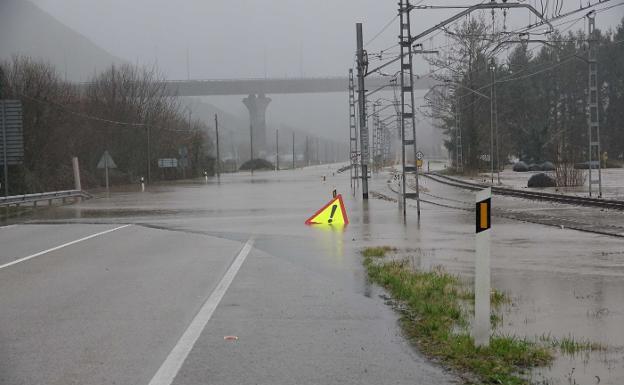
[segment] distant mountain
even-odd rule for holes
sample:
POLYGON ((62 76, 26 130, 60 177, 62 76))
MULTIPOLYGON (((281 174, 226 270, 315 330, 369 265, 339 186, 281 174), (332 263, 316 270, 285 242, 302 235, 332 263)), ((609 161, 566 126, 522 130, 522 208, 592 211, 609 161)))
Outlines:
POLYGON ((86 81, 96 72, 100 71, 114 63, 120 63, 124 61, 112 55, 96 45, 84 36, 66 26, 27 0, 0 0, 0 59, 5 60, 15 54, 28 56, 44 60, 54 65, 63 77, 66 73, 68 81, 86 81))

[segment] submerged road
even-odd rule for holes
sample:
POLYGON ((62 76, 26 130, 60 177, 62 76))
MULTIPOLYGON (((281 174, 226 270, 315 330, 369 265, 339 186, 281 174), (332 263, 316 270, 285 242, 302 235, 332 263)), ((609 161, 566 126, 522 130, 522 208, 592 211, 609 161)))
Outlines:
POLYGON ((365 205, 349 196, 347 175, 331 176, 336 167, 319 166, 303 170, 230 175, 215 181, 153 186, 145 192, 119 191, 74 205, 41 210, 0 230, 0 384, 295 384, 455 384, 458 379, 425 359, 402 338, 396 315, 379 297, 380 291, 367 283, 358 252, 365 245, 380 241, 370 235, 376 207, 382 208, 378 220, 392 224, 388 237, 396 232, 416 231, 416 226, 401 226, 395 206, 377 200, 365 205), (343 229, 305 227, 304 220, 329 200, 334 186, 345 195, 351 225, 343 229))
MULTIPOLYGON (((350 194, 348 174, 332 174, 339 166, 317 166, 301 170, 223 175, 222 179, 150 186, 143 194, 134 186, 78 204, 39 210, 0 228, 0 384, 326 384, 459 384, 459 377, 428 361, 402 337, 395 314, 385 302, 379 289, 368 284, 359 251, 369 245, 392 245, 408 251, 414 268, 426 270, 439 265, 470 280, 474 265, 473 193, 424 179, 421 221, 410 206, 405 224, 395 202, 389 201, 388 173, 375 174, 371 181, 372 198, 367 203, 350 194), (329 200, 334 187, 343 194, 351 224, 344 228, 306 227, 303 221, 329 200)), ((624 268, 622 236, 607 236, 553 225, 546 220, 593 224, 605 228, 621 223, 623 214, 506 197, 493 197, 493 208, 507 214, 493 217, 492 243, 492 285, 514 299, 496 332, 530 338, 543 335, 578 338, 604 344, 609 349, 596 355, 558 358, 551 367, 529 375, 537 382, 557 383, 569 377, 580 383, 593 383, 598 375, 602 384, 624 384, 624 347, 622 299, 624 268)))

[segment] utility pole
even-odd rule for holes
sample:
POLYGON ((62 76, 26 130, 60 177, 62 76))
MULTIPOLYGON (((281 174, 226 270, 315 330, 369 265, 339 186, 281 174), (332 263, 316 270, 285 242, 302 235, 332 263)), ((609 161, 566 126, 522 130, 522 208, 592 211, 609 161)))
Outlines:
POLYGON ((456 173, 463 173, 463 150, 462 139, 461 120, 460 99, 456 92, 455 98, 456 100, 456 106, 455 110, 456 116, 455 115, 456 129, 456 173))
POLYGON ((490 65, 491 76, 490 95, 490 157, 491 179, 491 185, 493 185, 494 175, 494 150, 493 152, 494 144, 494 116, 495 112, 494 93, 495 81, 496 83, 495 74, 496 67, 495 63, 494 58, 491 58, 490 65))
POLYGON ((305 141, 305 165, 308 166, 310 165, 309 154, 309 141, 308 136, 306 136, 305 141))
POLYGON ((253 146, 253 127, 250 123, 250 162, 251 174, 253 175, 254 168, 254 164, 253 159, 254 159, 253 146))
POLYGON ((296 167, 295 160, 295 133, 293 130, 292 135, 292 169, 295 170, 295 165, 296 167))
POLYGON ((400 20, 400 34, 399 38, 401 67, 400 68, 401 106, 400 132, 401 136, 401 150, 402 168, 401 189, 402 193, 401 200, 404 219, 406 218, 406 197, 415 196, 417 203, 417 215, 420 220, 420 206, 419 191, 418 168, 416 164, 416 155, 417 149, 415 119, 414 97, 413 88, 413 66, 412 43, 410 20, 410 14, 411 8, 409 0, 400 0, 400 6, 399 10, 400 20), (407 179, 406 172, 415 172, 416 188, 415 194, 406 192, 407 179), (406 147, 412 146, 414 165, 412 166, 406 165, 406 147), (409 102, 409 112, 405 104, 409 102), (411 130, 408 130, 406 126, 411 126, 411 130))
MULTIPOLYGON (((351 186, 353 190, 359 186, 358 158, 359 154, 358 149, 358 135, 356 115, 355 94, 355 87, 353 75, 353 69, 349 69, 349 116, 350 138, 350 162, 351 166, 350 170, 351 186)), ((355 191, 353 191, 354 195, 355 191)))
POLYGON ((598 196, 602 198, 601 160, 601 153, 599 127, 599 110, 598 106, 599 96, 599 87, 597 69, 597 41, 595 29, 595 10, 587 14, 588 22, 588 68, 589 72, 588 83, 588 136, 589 146, 588 151, 589 195, 591 198, 592 194, 592 185, 598 185, 598 196), (593 179, 592 174, 593 163, 597 161, 598 179, 593 179))
POLYGON ((359 115, 361 159, 362 185, 362 196, 363 200, 368 200, 368 171, 369 149, 369 142, 366 113, 366 99, 364 79, 368 65, 368 61, 363 48, 363 42, 362 23, 356 23, 357 62, 358 94, 359 115))
POLYGON ((151 164, 150 153, 150 128, 149 123, 146 128, 147 140, 147 183, 150 184, 151 182, 151 164))
POLYGON ((279 129, 276 129, 276 171, 279 171, 279 129))
MULTIPOLYGON (((9 192, 8 169, 7 145, 6 130, 6 105, 4 100, 0 100, 2 107, 2 135, 3 157, 3 167, 4 187, 5 197, 8 197, 9 192)), ((8 211, 8 205, 7 208, 8 211)))
POLYGON ((216 141, 216 153, 217 157, 216 162, 216 169, 217 177, 220 178, 220 161, 219 140, 218 119, 217 114, 215 114, 215 121, 216 141))

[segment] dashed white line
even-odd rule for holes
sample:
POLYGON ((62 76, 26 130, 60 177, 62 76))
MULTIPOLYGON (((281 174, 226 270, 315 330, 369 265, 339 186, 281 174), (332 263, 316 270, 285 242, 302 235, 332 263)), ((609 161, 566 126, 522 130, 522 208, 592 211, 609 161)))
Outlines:
POLYGON ((104 231, 93 234, 70 242, 65 243, 61 245, 45 250, 39 252, 25 257, 14 260, 11 262, 1 265, 0 266, 0 270, 22 262, 26 261, 57 250, 73 245, 77 243, 119 230, 130 226, 129 224, 120 226, 104 231))
POLYGON ((205 302, 182 336, 180 338, 148 385, 170 385, 173 381, 202 332, 236 275, 252 248, 255 239, 252 236, 246 243, 228 269, 216 288, 205 302))

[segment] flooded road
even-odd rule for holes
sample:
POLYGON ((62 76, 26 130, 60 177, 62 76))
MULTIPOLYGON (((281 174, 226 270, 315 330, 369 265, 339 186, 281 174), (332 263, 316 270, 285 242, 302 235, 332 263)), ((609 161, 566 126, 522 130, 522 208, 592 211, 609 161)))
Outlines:
POLYGON ((136 186, 114 190, 78 204, 47 209, 14 220, 14 226, 0 228, 0 265, 10 264, 0 270, 0 347, 0 384, 100 384, 104 383, 165 384, 217 383, 221 384, 330 383, 365 384, 459 383, 457 377, 423 358, 402 336, 395 314, 378 295, 382 292, 367 283, 359 252, 362 246, 379 242, 373 222, 388 222, 393 230, 401 229, 394 206, 373 200, 363 212, 361 202, 350 198, 348 174, 333 174, 339 166, 317 166, 303 170, 222 175, 221 179, 151 186, 142 194, 136 186), (344 227, 309 227, 303 222, 328 201, 334 188, 344 195, 351 225, 344 227))
MULTIPOLYGON (((596 344, 598 349, 558 355, 552 367, 533 372, 532 381, 541 384, 624 384, 624 306, 622 302, 624 291, 624 239, 620 236, 607 236, 569 229, 569 223, 588 227, 588 231, 614 231, 614 235, 621 235, 617 227, 624 225, 624 213, 613 210, 608 211, 501 196, 493 196, 492 247, 491 254, 493 287, 508 294, 513 301, 501 310, 502 321, 497 329, 498 333, 537 340, 572 341, 578 344, 596 344)), ((407 254, 417 268, 427 270, 439 265, 465 278, 472 285, 474 262, 474 214, 472 210, 475 193, 422 178, 423 198, 431 202, 422 204, 423 215, 416 243, 408 242, 402 246, 415 249, 407 254)), ((389 188, 379 179, 375 189, 389 193, 389 188)))
MULTIPOLYGON (((388 188, 389 173, 376 174, 371 181, 371 191, 381 194, 365 203, 350 191, 348 173, 335 173, 339 166, 314 166, 303 170, 230 174, 217 179, 151 186, 143 194, 134 185, 75 205, 45 209, 16 220, 17 226, 0 228, 0 264, 123 225, 131 225, 0 270, 0 290, 9 294, 0 299, 3 360, 0 383, 150 383, 231 266, 247 241, 253 238, 252 249, 177 370, 172 383, 348 383, 359 384, 400 383, 459 384, 458 378, 426 360, 402 338, 395 313, 379 298, 380 290, 368 284, 358 251, 369 245, 389 245, 406 249, 415 267, 426 270, 441 265, 469 281, 473 270, 474 234, 473 193, 423 179, 422 218, 418 221, 411 206, 405 224, 396 203, 378 197, 394 195, 388 188), (331 199, 333 188, 343 195, 351 224, 345 227, 305 226, 303 221, 331 199)), ((512 297, 512 304, 501 310, 502 320, 496 332, 532 338, 569 338, 605 345, 606 350, 559 356, 552 367, 533 374, 535 382, 550 384, 611 384, 624 384, 624 306, 624 239, 526 222, 495 216, 493 220, 492 285, 512 297)), ((544 214, 549 209, 583 220, 603 214, 584 208, 576 214, 573 208, 509 198, 494 197, 493 208, 544 214)), ((622 214, 609 212, 608 220, 617 223, 622 214)))

